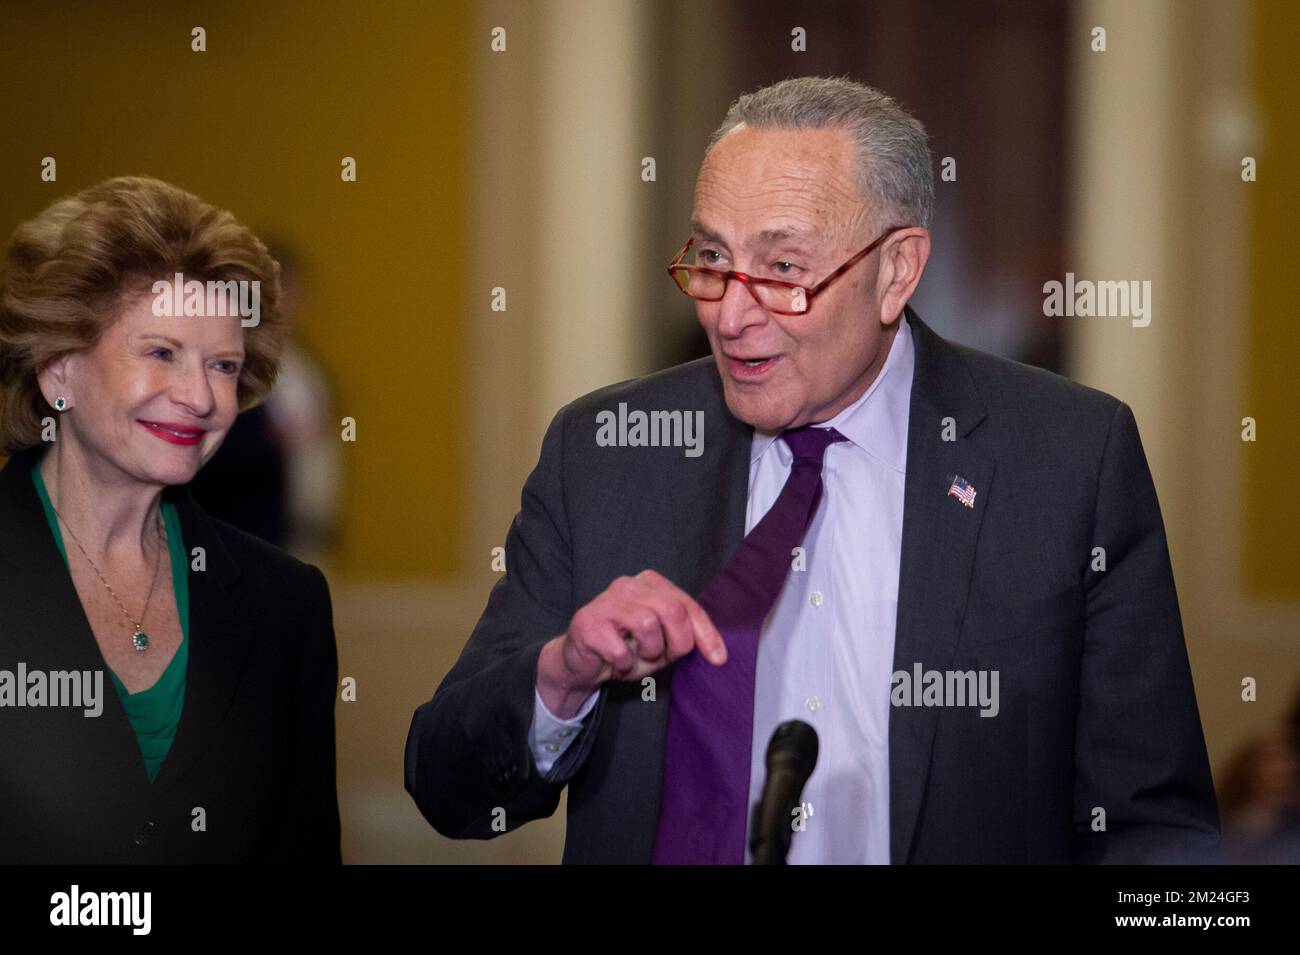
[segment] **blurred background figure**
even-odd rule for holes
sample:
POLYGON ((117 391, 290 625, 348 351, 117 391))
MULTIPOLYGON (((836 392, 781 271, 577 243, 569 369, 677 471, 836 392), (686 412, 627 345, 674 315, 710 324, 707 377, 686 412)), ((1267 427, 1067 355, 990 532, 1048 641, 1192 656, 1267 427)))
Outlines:
POLYGON ((1289 718, 1250 740, 1231 759, 1218 785, 1224 844, 1230 863, 1300 864, 1300 692, 1297 693, 1289 718))
POLYGON ((287 485, 285 473, 286 451, 272 425, 266 408, 261 406, 240 413, 220 450, 188 486, 195 497, 210 514, 279 547, 285 547, 287 536, 287 485))
POLYGON ((286 344, 279 374, 269 400, 263 405, 240 414, 224 445, 190 485, 191 492, 212 514, 285 549, 309 563, 326 562, 337 541, 337 518, 342 464, 340 439, 335 428, 332 390, 322 364, 299 334, 309 274, 296 250, 287 241, 272 238, 267 245, 281 267, 282 313, 293 335, 286 344))

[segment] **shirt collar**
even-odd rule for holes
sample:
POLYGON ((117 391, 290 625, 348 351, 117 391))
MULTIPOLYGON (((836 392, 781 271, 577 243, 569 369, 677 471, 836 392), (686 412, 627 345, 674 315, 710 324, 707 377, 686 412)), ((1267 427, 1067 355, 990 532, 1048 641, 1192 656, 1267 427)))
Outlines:
MULTIPOLYGON (((878 461, 900 473, 906 473, 906 431, 914 367, 912 334, 904 314, 899 316, 899 328, 881 371, 861 397, 827 422, 819 422, 816 426, 836 429, 847 439, 878 461)), ((784 442, 776 442, 779 433, 765 432, 755 429, 751 445, 751 463, 758 460, 775 442, 783 460, 791 454, 784 442)))

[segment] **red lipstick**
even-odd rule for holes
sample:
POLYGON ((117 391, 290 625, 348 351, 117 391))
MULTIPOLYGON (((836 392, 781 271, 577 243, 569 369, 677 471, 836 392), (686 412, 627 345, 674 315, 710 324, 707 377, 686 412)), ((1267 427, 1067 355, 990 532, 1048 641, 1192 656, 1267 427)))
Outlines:
POLYGON ((194 446, 200 442, 205 430, 176 422, 159 422, 140 419, 138 423, 151 433, 160 438, 171 443, 186 446, 194 446))

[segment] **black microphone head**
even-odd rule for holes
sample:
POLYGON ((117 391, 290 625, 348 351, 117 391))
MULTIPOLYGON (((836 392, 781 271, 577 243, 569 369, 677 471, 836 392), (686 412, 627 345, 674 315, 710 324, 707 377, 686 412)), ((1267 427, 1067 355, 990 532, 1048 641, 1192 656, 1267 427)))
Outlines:
POLYGON ((794 773, 800 781, 800 786, 811 774, 817 762, 819 747, 817 732, 810 724, 798 719, 786 721, 778 726, 771 737, 766 755, 767 772, 770 776, 778 765, 794 773))

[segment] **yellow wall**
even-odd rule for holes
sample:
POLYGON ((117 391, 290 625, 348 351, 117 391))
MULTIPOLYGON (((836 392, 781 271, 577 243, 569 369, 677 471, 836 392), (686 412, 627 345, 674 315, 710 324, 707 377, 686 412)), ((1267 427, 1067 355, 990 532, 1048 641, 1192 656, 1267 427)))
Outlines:
POLYGON ((323 0, 311 3, 172 4, 149 11, 126 5, 59 4, 0 12, 0 57, 7 85, 0 100, 5 146, 0 152, 0 230, 4 235, 51 201, 114 175, 146 174, 174 182, 233 212, 257 232, 283 235, 299 249, 313 275, 302 338, 320 355, 337 387, 338 414, 357 418, 358 441, 346 445, 340 571, 363 577, 453 577, 466 564, 462 544, 467 482, 463 473, 467 304, 483 296, 465 287, 469 111, 470 0, 370 5, 323 0), (58 161, 58 182, 40 182, 40 160, 49 154, 58 161), (341 182, 340 159, 357 158, 358 182, 341 182), (190 51, 192 27, 207 29, 207 53, 190 51))
POLYGON ((1255 596, 1300 599, 1300 577, 1297 573, 1296 547, 1300 541, 1300 430, 1295 388, 1300 380, 1300 268, 1300 177, 1294 161, 1300 153, 1300 125, 1293 109, 1300 100, 1300 75, 1295 66, 1296 49, 1300 48, 1300 23, 1292 0, 1266 0, 1257 7, 1254 23, 1255 93, 1263 135, 1258 160, 1258 182, 1241 186, 1251 190, 1252 202, 1249 251, 1246 400, 1241 416, 1254 416, 1258 426, 1257 442, 1246 445, 1244 555, 1247 590, 1255 596))

